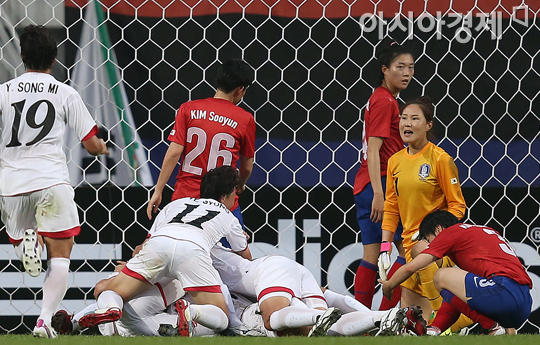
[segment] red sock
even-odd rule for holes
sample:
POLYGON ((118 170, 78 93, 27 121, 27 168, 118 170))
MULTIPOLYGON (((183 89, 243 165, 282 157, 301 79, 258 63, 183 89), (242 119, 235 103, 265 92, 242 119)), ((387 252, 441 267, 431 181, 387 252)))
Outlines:
MULTIPOLYGON (((454 308, 451 304, 444 300, 437 313, 435 318, 431 324, 431 326, 437 327, 439 329, 444 332, 447 329, 457 321, 461 314, 459 311, 454 308)), ((456 298, 458 297, 453 297, 456 298)))
MULTIPOLYGON (((395 307, 399 303, 401 296, 401 287, 397 286, 393 292, 392 299, 390 300, 383 296, 379 310, 388 310, 395 307)), ((405 257, 398 256, 387 275, 389 280, 395 272, 402 266, 406 263, 405 257)))
MULTIPOLYGON (((443 304, 448 303, 458 312, 463 314, 467 316, 472 320, 480 324, 481 327, 485 329, 490 329, 495 323, 495 321, 486 316, 485 316, 470 308, 468 304, 464 302, 449 291, 445 289, 441 290, 441 295, 444 301, 443 304)), ((436 318, 431 325, 434 325, 441 311, 440 308, 436 318)), ((448 327, 444 328, 438 327, 443 331, 454 323, 452 322, 448 327)), ((457 317, 455 321, 453 322, 457 321, 457 317)))
POLYGON ((374 293, 377 274, 377 266, 368 262, 362 260, 358 268, 356 273, 354 282, 355 294, 355 299, 367 307, 371 309, 372 301, 374 293))

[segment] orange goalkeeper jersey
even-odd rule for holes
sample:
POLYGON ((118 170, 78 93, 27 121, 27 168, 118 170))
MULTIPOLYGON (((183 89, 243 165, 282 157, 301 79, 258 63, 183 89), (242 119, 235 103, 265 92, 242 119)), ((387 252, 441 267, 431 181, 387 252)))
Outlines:
POLYGON ((452 158, 441 148, 429 142, 421 151, 414 155, 410 155, 406 148, 393 155, 388 162, 386 196, 382 229, 395 233, 400 218, 403 226, 403 244, 406 251, 407 261, 410 261, 410 250, 414 244, 410 237, 419 229, 420 223, 427 214, 438 209, 446 209, 460 219, 464 216, 466 205, 461 189, 457 168, 452 158))

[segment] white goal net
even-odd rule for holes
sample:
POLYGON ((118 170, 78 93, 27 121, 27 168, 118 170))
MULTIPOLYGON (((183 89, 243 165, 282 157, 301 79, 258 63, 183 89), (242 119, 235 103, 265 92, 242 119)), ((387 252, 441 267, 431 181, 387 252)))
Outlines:
MULTIPOLYGON (((436 141, 456 160, 468 208, 467 221, 496 228, 511 242, 535 284, 533 312, 520 331, 532 333, 540 332, 540 139, 540 41, 539 4, 517 0, 490 2, 475 0, 446 2, 415 0, 406 1, 302 0, 206 0, 0 0, 0 83, 25 72, 19 58, 18 35, 27 24, 46 25, 54 34, 59 46, 59 57, 52 74, 77 88, 97 120, 112 152, 111 157, 95 159, 82 153, 79 144, 67 137, 66 151, 83 229, 72 252, 69 288, 61 307, 73 313, 91 302, 94 283, 108 275, 117 260, 130 258, 132 248, 143 241, 151 223, 145 216, 146 204, 158 175, 176 110, 185 101, 214 95, 213 81, 219 63, 230 58, 242 58, 256 70, 256 80, 240 105, 254 114, 257 127, 255 169, 240 200, 246 226, 253 238, 252 250, 256 256, 272 253, 284 255, 306 265, 322 285, 343 293, 351 293, 354 273, 363 254, 351 187, 361 158, 362 112, 373 88, 375 46, 386 36, 410 47, 416 54, 416 72, 410 86, 400 94, 400 103, 426 93, 436 102, 436 141)), ((33 279, 23 271, 4 232, 0 236, 0 333, 24 333, 30 331, 39 313, 43 275, 33 279)))

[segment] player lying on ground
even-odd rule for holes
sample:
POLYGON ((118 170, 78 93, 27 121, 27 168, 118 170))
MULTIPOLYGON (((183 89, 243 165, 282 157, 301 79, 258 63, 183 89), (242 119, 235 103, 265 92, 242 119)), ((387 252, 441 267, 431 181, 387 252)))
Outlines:
POLYGON ((530 293, 532 282, 513 249, 505 239, 496 231, 488 227, 463 224, 449 211, 437 210, 426 216, 420 225, 420 237, 428 241, 429 245, 422 253, 397 271, 390 280, 383 282, 383 292, 387 299, 391 297, 393 289, 419 269, 446 255, 450 257, 459 267, 440 268, 435 275, 434 282, 444 301, 427 333, 431 335, 437 335, 455 322, 462 312, 493 335, 508 334, 515 334, 515 327, 521 326, 530 315, 532 300, 530 293))
MULTIPOLYGON (((261 288, 265 284, 259 278, 263 272, 270 272, 269 277, 265 282, 272 281, 278 286, 276 290, 297 290, 297 296, 304 296, 311 305, 320 305, 323 310, 327 308, 325 298, 331 306, 342 308, 344 315, 329 330, 328 335, 361 335, 380 327, 381 334, 401 334, 407 330, 422 335, 425 331, 425 322, 420 315, 419 310, 414 308, 404 309, 395 308, 389 311, 372 311, 354 299, 325 289, 324 295, 311 273, 304 267, 287 258, 275 256, 260 259, 253 262, 240 262, 235 270, 243 272, 251 270, 252 275, 247 274, 244 282, 240 284, 238 280, 242 277, 234 273, 234 269, 237 255, 219 245, 212 250, 215 263, 232 287, 249 295, 254 299, 257 294, 254 286, 261 288), (281 274, 279 268, 285 272, 292 272, 300 279, 288 278, 288 274, 281 274), (254 277, 258 283, 249 283, 254 277), (294 282, 300 282, 299 288, 294 282), (288 267, 293 269, 283 270, 288 267)), ((199 313, 197 304, 188 304, 184 301, 172 302, 185 295, 179 281, 163 277, 159 282, 139 294, 124 304, 122 316, 118 321, 99 325, 100 332, 104 335, 120 334, 124 336, 145 335, 181 335, 205 336, 218 334, 213 330, 211 319, 206 321, 206 316, 199 313), (164 327, 158 332, 160 324, 170 325, 164 327)), ((229 329, 235 334, 247 336, 276 336, 275 332, 267 329, 258 304, 235 292, 231 299, 226 286, 222 285, 222 290, 225 294, 230 318, 229 329)), ((74 315, 72 323, 65 310, 58 312, 53 319, 53 326, 61 333, 70 332, 93 325, 93 312, 96 308, 95 304, 74 315), (87 312, 89 317, 84 317, 87 312)), ((318 316, 322 311, 314 311, 297 298, 292 298, 290 303, 296 310, 287 309, 287 317, 294 317, 296 312, 300 312, 309 319, 308 323, 313 324, 313 315, 318 316)), ((99 281, 95 289, 95 296, 99 296, 100 292, 107 289, 111 279, 99 281)), ((323 317, 312 332, 323 333, 330 324, 323 317)), ((120 271, 122 266, 118 266, 116 270, 120 271)))
MULTIPOLYGON (((265 328, 274 331, 281 331, 285 329, 296 328, 316 324, 308 333, 315 335, 325 335, 329 329, 332 335, 350 335, 361 334, 378 327, 381 319, 397 318, 401 315, 401 325, 421 334, 425 331, 425 322, 420 315, 421 311, 417 309, 404 310, 394 309, 390 312, 384 311, 372 311, 353 299, 327 290, 323 293, 320 287, 311 273, 308 269, 290 259, 280 256, 268 256, 251 261, 240 258, 229 250, 218 244, 211 251, 214 266, 218 271, 224 283, 228 286, 231 293, 238 293, 253 299, 257 299, 265 328), (335 312, 338 305, 347 315, 339 319, 336 317, 341 313, 335 312), (331 299, 332 304, 328 307, 325 296, 331 299)), ((385 325, 383 334, 392 333, 387 329, 389 325, 385 325)), ((396 328, 394 333, 402 333, 398 326, 392 325, 396 328)))
POLYGON ((86 316, 90 324, 97 324, 114 321, 121 318, 124 301, 128 301, 139 293, 164 277, 178 278, 184 289, 198 305, 201 313, 215 318, 216 331, 226 330, 229 322, 226 303, 220 288, 221 281, 218 274, 212 266, 209 251, 224 235, 234 251, 247 259, 251 259, 251 254, 247 245, 247 240, 237 219, 228 209, 234 203, 237 187, 239 182, 236 170, 228 165, 210 170, 203 178, 201 184, 201 199, 187 198, 178 199, 167 205, 156 218, 151 230, 152 235, 144 244, 140 252, 130 259, 124 269, 112 279, 106 291, 102 292, 97 299, 98 309, 92 314, 86 316))
MULTIPOLYGON (((105 336, 115 335, 128 336, 137 336, 178 335, 178 327, 171 326, 182 324, 184 319, 178 317, 178 310, 174 298, 185 295, 177 279, 163 278, 160 282, 153 285, 124 304, 121 318, 116 321, 98 325, 100 333, 105 336), (163 327, 159 325, 172 325, 163 327)), ((341 336, 362 335, 371 331, 377 331, 381 325, 384 334, 401 334, 405 331, 410 330, 422 335, 418 330, 425 330, 425 321, 418 317, 417 310, 407 309, 403 316, 403 309, 395 308, 389 311, 371 311, 351 297, 339 294, 325 289, 324 296, 332 305, 341 307, 344 311, 344 315, 328 330, 328 335, 335 336, 341 336)), ((260 336, 277 337, 276 332, 267 330, 257 303, 253 303, 248 298, 233 292, 231 303, 235 306, 229 309, 229 314, 231 321, 229 328, 233 334, 244 336, 260 336)), ((91 314, 97 308, 94 303, 84 309, 71 316, 64 310, 57 312, 53 318, 52 325, 60 334, 72 334, 85 329, 80 323, 80 319, 84 319, 85 314, 91 314)), ((220 334, 211 329, 202 325, 199 320, 191 320, 191 326, 192 336, 212 336, 220 334)), ((293 298, 291 303, 297 307, 309 308, 297 298, 293 298)), ((196 311, 197 305, 190 303, 191 309, 196 311)), ((96 287, 99 293, 99 285, 106 281, 101 281, 96 287)), ((222 291, 227 291, 226 286, 222 285, 222 291)), ((189 315, 196 315, 191 310, 189 315)), ((189 300, 189 295, 184 297, 189 300)))

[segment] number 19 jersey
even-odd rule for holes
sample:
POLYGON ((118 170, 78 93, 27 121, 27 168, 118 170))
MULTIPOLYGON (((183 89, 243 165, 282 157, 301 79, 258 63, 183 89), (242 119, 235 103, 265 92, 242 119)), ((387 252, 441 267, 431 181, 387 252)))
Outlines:
POLYGON ((185 197, 199 198, 200 194, 200 183, 203 175, 209 170, 224 165, 231 165, 235 168, 240 155, 250 158, 254 158, 255 144, 255 134, 256 128, 253 115, 227 100, 215 98, 208 98, 187 102, 181 105, 176 117, 174 127, 167 139, 185 147, 182 156, 182 164, 178 173, 172 200, 185 197))
POLYGON ((97 133, 97 128, 94 120, 88 111, 80 96, 73 88, 58 81, 48 73, 28 72, 18 77, 0 85, 0 109, 2 124, 2 131, 0 147, 0 192, 2 196, 12 196, 39 190, 63 183, 70 184, 69 175, 63 150, 63 140, 66 124, 72 128, 80 140, 88 138, 97 133))

